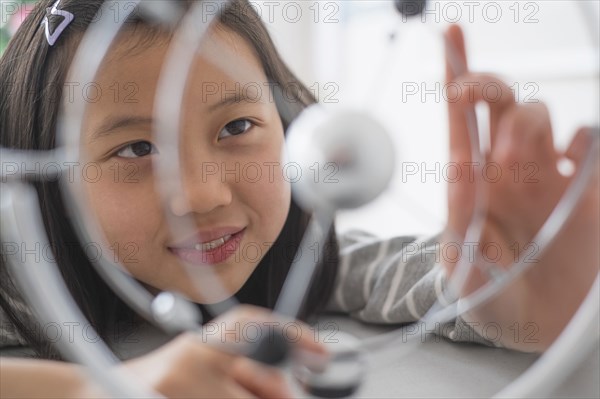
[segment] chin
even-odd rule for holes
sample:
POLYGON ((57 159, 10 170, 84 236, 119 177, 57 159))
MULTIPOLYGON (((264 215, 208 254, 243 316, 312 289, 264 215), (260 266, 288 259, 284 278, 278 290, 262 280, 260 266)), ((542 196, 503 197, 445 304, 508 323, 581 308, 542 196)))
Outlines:
POLYGON ((226 266, 235 266, 234 268, 230 267, 213 270, 210 272, 212 276, 203 273, 192 276, 185 273, 177 273, 177 278, 162 282, 153 285, 158 286, 163 290, 167 290, 179 293, 186 297, 187 299, 199 304, 217 304, 233 297, 244 285, 248 280, 256 268, 256 265, 246 265, 239 264, 226 266), (220 281, 221 289, 216 289, 217 285, 214 280, 220 281), (202 281, 194 285, 194 279, 202 281))
POLYGON ((196 303, 204 305, 208 305, 217 304, 225 301, 233 297, 238 290, 241 289, 241 284, 239 287, 223 286, 224 292, 201 293, 199 287, 197 290, 194 286, 189 287, 182 292, 188 299, 196 303))

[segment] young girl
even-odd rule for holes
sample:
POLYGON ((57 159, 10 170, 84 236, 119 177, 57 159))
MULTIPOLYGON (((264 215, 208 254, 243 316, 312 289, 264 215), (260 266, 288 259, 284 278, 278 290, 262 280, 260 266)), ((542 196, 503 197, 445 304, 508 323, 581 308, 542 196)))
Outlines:
MULTIPOLYGON (((193 65, 183 104, 180 133, 183 192, 173 194, 163 208, 157 193, 152 162, 162 151, 152 142, 151 127, 156 86, 172 33, 166 28, 132 16, 111 49, 93 83, 106 94, 88 102, 81 137, 82 162, 100 166, 100 178, 86 180, 84 188, 91 208, 107 239, 128 271, 152 292, 175 289, 201 305, 225 300, 197 289, 180 263, 199 263, 208 268, 241 303, 272 309, 310 218, 291 199, 289 183, 283 179, 281 151, 289 121, 315 100, 282 62, 258 16, 246 1, 238 0, 219 14, 218 24, 210 30, 193 65), (164 211, 172 218, 192 218, 195 229, 171 236, 164 211), (235 171, 251 163, 263 166, 260 179, 240 179, 235 171), (272 101, 272 87, 294 96, 283 102, 272 101), (116 96, 108 88, 115 87, 133 96, 116 96), (250 247, 259 248, 257 256, 241 255, 250 247), (241 92, 238 87, 264 88, 241 92), (133 242, 136 254, 125 252, 133 242), (213 251, 222 245, 227 251, 213 251)), ((69 67, 81 38, 103 1, 42 1, 17 31, 0 63, 0 145, 9 148, 46 150, 55 147, 56 120, 65 89, 87 82, 68 82, 69 67), (64 19, 46 13, 54 5, 75 17, 56 38, 52 35, 64 19)), ((300 316, 305 321, 326 308, 346 312, 368 322, 403 323, 418 320, 443 293, 444 274, 432 257, 408 256, 404 250, 416 240, 413 236, 382 240, 356 233, 337 238, 333 228, 300 316)), ((166 396, 287 396, 287 390, 279 374, 248 359, 221 353, 185 334, 160 349, 122 364, 166 396)), ((551 136, 545 112, 517 106, 506 87, 503 100, 493 106, 494 126, 502 120, 491 157, 511 154, 515 146, 522 149, 521 157, 542 163, 546 177, 536 190, 551 191, 541 206, 529 200, 521 185, 499 187, 497 197, 511 200, 509 208, 495 203, 483 240, 501 242, 507 249, 513 236, 526 243, 567 182, 556 174, 551 136), (515 141, 529 135, 545 145, 544 150, 515 141)), ((36 183, 46 228, 55 256, 71 294, 102 338, 112 344, 118 356, 126 360, 132 356, 121 336, 113 337, 117 326, 135 328, 143 323, 97 275, 79 244, 55 182, 36 183)), ((464 321, 495 320, 508 327, 516 320, 514 312, 505 313, 503 305, 517 303, 533 312, 550 309, 546 299, 561 291, 551 283, 564 267, 564 257, 543 258, 546 268, 559 273, 524 276, 508 295, 486 306, 485 311, 468 316, 439 331, 454 340, 486 341, 464 321)), ((40 360, 3 362, 3 395, 29 397, 50 392, 57 396, 98 395, 81 375, 76 366, 40 360), (19 384, 34 379, 38 384, 19 384)), ((36 358, 59 359, 21 298, 2 261, 0 299, 3 347, 28 347, 36 358)), ((545 318, 539 344, 529 350, 542 350, 550 344, 579 303, 595 271, 597 254, 584 244, 572 240, 569 245, 578 252, 584 272, 571 282, 577 293, 562 301, 560 320, 545 318)), ((450 106, 452 156, 460 162, 469 161, 463 110, 474 105, 466 99, 450 106)), ((450 195, 450 229, 463 233, 468 216, 469 185, 459 181, 450 195)), ((597 211, 591 194, 570 227, 571 236, 598 237, 596 225, 585 221, 597 211)), ((228 323, 269 317, 261 309, 244 308, 224 317, 228 323)), ((449 81, 486 81, 492 77, 468 74, 448 77, 449 81)), ((452 29, 448 36, 466 61, 460 32, 452 29)), ((324 351, 305 334, 299 344, 318 353, 324 351)), ((415 243, 426 252, 437 246, 439 238, 415 243)), ((583 133, 571 149, 574 154, 586 139, 583 133)))

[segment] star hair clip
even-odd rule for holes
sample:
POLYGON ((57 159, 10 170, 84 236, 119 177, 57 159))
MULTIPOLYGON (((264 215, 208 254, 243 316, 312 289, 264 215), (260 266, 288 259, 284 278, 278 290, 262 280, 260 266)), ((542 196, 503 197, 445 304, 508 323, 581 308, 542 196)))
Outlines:
POLYGON ((57 0, 53 5, 53 6, 46 9, 46 15, 40 25, 45 25, 45 35, 49 45, 52 46, 54 45, 62 33, 73 20, 75 15, 67 11, 58 9, 61 0, 57 0), (53 32, 51 33, 50 31, 52 27, 51 26, 50 18, 55 21, 57 20, 57 17, 60 18, 60 22, 57 26, 53 26, 53 32))

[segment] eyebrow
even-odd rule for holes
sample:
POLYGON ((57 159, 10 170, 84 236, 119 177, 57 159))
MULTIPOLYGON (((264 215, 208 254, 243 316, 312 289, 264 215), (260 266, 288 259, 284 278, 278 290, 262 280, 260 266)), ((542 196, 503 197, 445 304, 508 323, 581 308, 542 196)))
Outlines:
POLYGON ((125 127, 138 126, 152 126, 153 120, 151 117, 126 115, 121 115, 117 116, 111 116, 107 117, 98 129, 92 133, 90 141, 93 142, 103 137, 111 135, 117 130, 125 127))
POLYGON ((260 104, 264 104, 258 96, 252 97, 247 95, 246 90, 242 93, 235 93, 235 95, 227 95, 218 102, 210 106, 208 110, 212 112, 220 108, 233 105, 241 103, 260 104))

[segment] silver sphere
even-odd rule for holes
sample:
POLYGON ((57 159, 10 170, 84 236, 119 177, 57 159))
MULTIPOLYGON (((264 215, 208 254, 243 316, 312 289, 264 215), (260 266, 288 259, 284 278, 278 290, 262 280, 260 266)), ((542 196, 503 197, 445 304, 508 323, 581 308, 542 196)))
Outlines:
POLYGON ((331 211, 356 208, 368 203, 380 195, 390 182, 395 167, 395 156, 392 142, 384 127, 369 115, 351 110, 331 112, 318 105, 314 105, 307 108, 290 126, 287 134, 285 160, 300 170, 301 174, 289 179, 293 184, 293 195, 299 206, 308 211, 319 209, 331 211))

